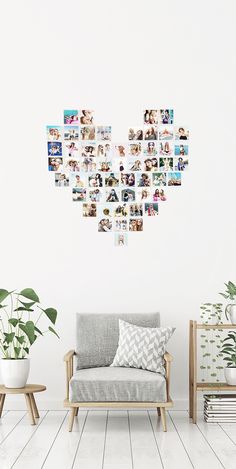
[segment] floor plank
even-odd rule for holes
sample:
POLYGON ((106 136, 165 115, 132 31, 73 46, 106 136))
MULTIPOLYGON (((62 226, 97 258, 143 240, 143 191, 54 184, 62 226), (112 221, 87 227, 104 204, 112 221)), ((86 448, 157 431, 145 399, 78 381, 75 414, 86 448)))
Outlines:
POLYGON ((205 422, 202 415, 198 415, 197 425, 211 446, 213 450, 218 457, 225 468, 230 469, 236 469, 236 446, 217 423, 210 424, 205 422))
POLYGON ((84 428, 82 436, 76 457, 74 462, 73 469, 102 469, 103 463, 105 440, 106 435, 107 417, 107 411, 89 411, 84 428))
POLYGON ((160 417, 158 417, 156 411, 149 411, 150 418, 151 420, 154 433, 160 453, 163 464, 165 469, 173 469, 176 464, 176 460, 181 461, 181 469, 192 469, 193 467, 188 455, 180 438, 174 426, 172 421, 167 413, 166 417, 167 421, 167 432, 163 432, 160 417))
POLYGON ((103 469, 132 469, 131 451, 129 430, 128 415, 127 411, 109 411, 108 418, 106 440, 103 469))
POLYGON ((35 469, 41 469, 47 455, 50 449, 67 413, 64 411, 50 411, 43 420, 41 424, 19 456, 15 463, 13 467, 15 469, 35 469))
POLYGON ((32 436, 38 429, 38 428, 46 414, 46 411, 40 411, 40 418, 35 426, 30 425, 28 419, 27 413, 23 418, 10 434, 7 437, 0 446, 0 465, 1 469, 7 469, 11 468, 14 463, 21 452, 32 436))
POLYGON ((1 420, 0 418, 0 444, 4 441, 7 436, 9 435, 24 416, 25 414, 26 416, 26 411, 16 411, 12 412, 7 412, 1 420))
POLYGON ((43 469, 50 469, 54 468, 61 469, 71 469, 73 464, 77 449, 80 442, 80 438, 83 431, 84 424, 87 416, 87 411, 79 411, 78 415, 75 419, 72 432, 68 432, 68 416, 65 420, 51 449, 45 462, 43 469))
POLYGON ((235 445, 236 445, 236 424, 232 423, 220 423, 219 425, 222 429, 228 436, 235 445))
POLYGON ((191 423, 188 417, 187 411, 177 412, 172 410, 169 414, 171 417, 181 439, 189 455, 193 465, 195 469, 208 469, 211 467, 215 469, 222 469, 223 466, 202 434, 197 425, 191 423))
POLYGON ((130 428, 131 436, 131 444, 133 460, 133 465, 134 469, 143 469, 148 467, 148 469, 156 469, 163 468, 160 456, 158 450, 155 438, 153 432, 151 424, 147 411, 129 411, 130 428))

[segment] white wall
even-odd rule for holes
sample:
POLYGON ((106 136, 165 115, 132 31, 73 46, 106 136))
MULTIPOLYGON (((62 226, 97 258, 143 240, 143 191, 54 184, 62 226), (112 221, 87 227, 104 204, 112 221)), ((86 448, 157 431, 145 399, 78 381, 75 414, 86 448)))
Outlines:
POLYGON ((235 280, 236 251, 235 246, 235 23, 236 4, 233 0, 200 2, 185 0, 157 0, 101 1, 24 0, 20 2, 15 0, 2 5, 1 104, 1 182, 0 189, 1 223, 1 254, 0 287, 10 289, 31 286, 37 291, 45 305, 58 307, 59 315, 58 328, 61 338, 60 342, 49 336, 37 343, 31 354, 32 361, 31 382, 45 383, 49 390, 41 398, 41 405, 55 406, 64 396, 63 352, 74 346, 75 311, 117 312, 130 311, 161 311, 163 324, 177 326, 169 348, 175 358, 173 369, 172 394, 175 399, 185 399, 187 395, 188 325, 189 318, 198 318, 200 302, 216 299, 224 281, 235 280), (82 220, 79 207, 71 202, 71 193, 54 189, 52 181, 53 175, 48 173, 45 138, 45 125, 61 123, 63 108, 93 108, 100 123, 112 123, 114 140, 126 140, 128 125, 139 125, 143 108, 174 107, 179 124, 189 124, 191 132, 190 170, 185 174, 183 188, 174 190, 157 219, 145 220, 145 232, 129 235, 129 247, 124 249, 114 248, 112 238, 97 233, 95 220, 82 220))

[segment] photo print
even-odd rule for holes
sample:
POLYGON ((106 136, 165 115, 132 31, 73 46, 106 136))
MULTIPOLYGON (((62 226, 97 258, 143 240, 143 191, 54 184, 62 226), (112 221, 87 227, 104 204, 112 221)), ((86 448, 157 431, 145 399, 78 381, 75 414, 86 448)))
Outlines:
POLYGON ((64 124, 67 125, 78 124, 79 120, 79 114, 78 110, 64 110, 64 124))
POLYGON ((158 188, 154 189, 152 198, 153 202, 165 201, 167 200, 164 189, 161 189, 158 188))
POLYGON ((83 125, 89 126, 94 124, 94 111, 86 110, 81 110, 80 123, 83 125))
POLYGON ((182 173, 188 169, 189 159, 189 127, 179 125, 174 121, 175 114, 173 109, 157 109, 153 105, 154 109, 141 111, 139 118, 133 125, 128 127, 128 134, 124 142, 112 142, 112 126, 95 122, 95 112, 88 110, 65 110, 63 123, 46 126, 47 152, 49 174, 54 171, 53 184, 57 187, 70 187, 73 202, 82 202, 82 214, 84 218, 96 218, 97 232, 113 232, 114 246, 126 246, 129 232, 134 231, 144 231, 144 220, 148 216, 156 217, 159 213, 159 209, 165 207, 162 203, 174 197, 175 190, 168 188, 182 185, 182 173))
POLYGON ((183 127, 176 127, 175 130, 175 140, 189 140, 189 130, 187 128, 183 127))
POLYGON ((98 215, 101 219, 104 218, 113 218, 114 214, 114 205, 109 203, 105 204, 100 204, 98 208, 98 215))
POLYGON ((86 200, 86 191, 88 190, 81 188, 73 188, 72 191, 72 200, 75 202, 85 202, 86 200))
POLYGON ((168 186, 180 186, 181 184, 181 172, 172 172, 168 173, 168 186))
POLYGON ((79 127, 77 126, 65 126, 64 129, 64 140, 67 141, 78 141, 79 139, 79 127))
POLYGON ((183 156, 181 157, 188 155, 188 145, 182 144, 178 145, 175 145, 175 155, 178 156, 183 156))
POLYGON ((154 124, 158 124, 158 114, 159 114, 158 110, 145 110, 144 113, 144 124, 149 124, 153 125, 154 124))
POLYGON ((114 206, 114 217, 127 217, 129 213, 128 204, 126 203, 122 203, 124 204, 118 204, 114 206))
POLYGON ((129 231, 143 231, 143 218, 130 218, 129 225, 129 231))
POLYGON ((98 189, 89 190, 88 193, 88 197, 91 202, 101 202, 103 197, 103 194, 101 190, 97 188, 98 189))
POLYGON ((155 216, 158 215, 158 203, 145 203, 145 215, 151 216, 155 216))
POLYGON ((111 219, 109 218, 102 218, 98 223, 98 231, 101 232, 111 232, 112 230, 112 223, 113 223, 111 219))
POLYGON ((167 173, 165 172, 161 172, 163 173, 157 172, 159 173, 154 173, 152 176, 152 183, 154 187, 165 186, 166 186, 166 182, 167 178, 166 175, 167 173))
POLYGON ((62 127, 60 126, 46 126, 47 137, 47 141, 50 142, 54 142, 61 141, 62 139, 62 127))
POLYGON ((65 161, 65 170, 71 172, 79 172, 81 168, 79 159, 77 158, 66 158, 65 161))
POLYGON ((129 129, 128 136, 128 140, 143 140, 143 129, 139 127, 132 127, 130 128, 129 129))
POLYGON ((115 233, 115 246, 118 247, 123 247, 128 245, 128 237, 127 233, 115 233))
POLYGON ((80 130, 81 134, 81 140, 84 141, 95 141, 95 127, 93 126, 81 126, 80 130))
POLYGON ((151 142, 144 142, 144 145, 143 150, 144 156, 151 157, 153 157, 157 155, 158 151, 157 142, 153 141, 149 141, 151 142))
POLYGON ((63 160, 60 156, 60 158, 49 157, 48 160, 48 170, 50 171, 54 171, 60 173, 58 172, 63 172, 63 160))
POLYGON ((93 203, 85 203, 87 204, 83 204, 83 216, 86 217, 96 217, 97 215, 97 204, 93 203))
POLYGON ((177 171, 184 171, 188 169, 188 158, 184 157, 174 158, 174 170, 177 171))
POLYGON ((174 136, 174 127, 170 125, 160 125, 159 128, 159 139, 160 141, 167 140, 173 140, 174 136))
POLYGON ((66 173, 55 173, 55 186, 58 187, 68 187, 69 185, 69 175, 66 173))
POLYGON ((173 109, 161 109, 160 112, 160 123, 165 124, 173 124, 174 122, 174 113, 173 109))
POLYGON ((48 142, 48 156, 62 156, 62 143, 60 142, 48 142))
POLYGON ((97 126, 97 140, 111 140, 111 133, 112 129, 111 126, 97 126))
POLYGON ((157 140, 158 136, 158 129, 157 125, 145 125, 144 128, 144 140, 157 140))

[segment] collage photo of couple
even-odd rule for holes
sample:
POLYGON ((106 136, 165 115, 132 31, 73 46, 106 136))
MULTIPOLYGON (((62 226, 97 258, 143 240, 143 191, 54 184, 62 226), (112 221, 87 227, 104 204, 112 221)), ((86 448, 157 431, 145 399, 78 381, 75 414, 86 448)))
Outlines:
POLYGON ((112 143, 112 129, 110 125, 95 125, 94 118, 94 111, 86 110, 64 110, 63 125, 46 125, 47 144, 48 170, 54 173, 55 187, 68 187, 72 193, 72 201, 82 203, 82 217, 96 217, 98 232, 114 232, 116 246, 126 246, 128 232, 137 231, 143 231, 143 221, 146 216, 158 216, 160 204, 167 200, 167 193, 170 187, 181 186, 183 173, 188 169, 189 139, 189 128, 174 125, 174 111, 170 109, 144 110, 143 115, 143 121, 141 126, 136 126, 128 128, 128 138, 126 143, 112 143))

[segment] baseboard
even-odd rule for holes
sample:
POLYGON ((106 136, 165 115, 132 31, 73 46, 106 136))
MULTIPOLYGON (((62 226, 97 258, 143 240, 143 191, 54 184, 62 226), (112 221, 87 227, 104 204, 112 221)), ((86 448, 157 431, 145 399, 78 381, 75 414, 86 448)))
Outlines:
MULTIPOLYGON (((59 410, 57 411, 68 410, 63 407, 63 397, 62 400, 56 400, 40 399, 37 403, 39 410, 59 410)), ((7 396, 5 401, 4 410, 25 410, 26 408, 24 398, 22 395, 19 399, 8 399, 9 396, 7 396)), ((173 407, 171 410, 181 411, 179 410, 188 410, 189 404, 188 399, 184 398, 179 398, 175 399, 174 398, 173 407)), ((203 400, 198 399, 198 410, 202 410, 203 404, 203 400)), ((37 399, 37 395, 35 395, 36 401, 37 399)), ((100 409, 92 409, 96 411, 100 409)), ((105 411, 105 408, 101 409, 105 411)))

